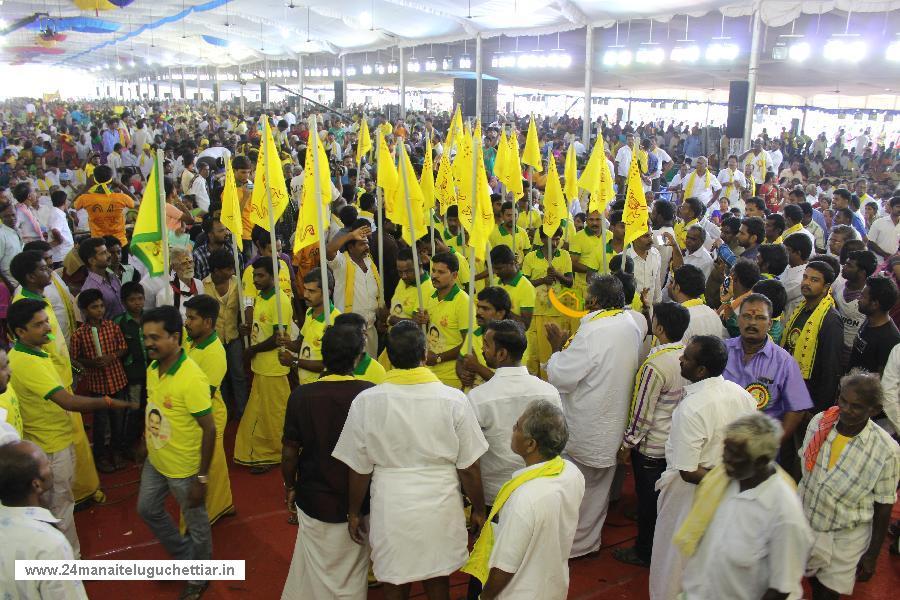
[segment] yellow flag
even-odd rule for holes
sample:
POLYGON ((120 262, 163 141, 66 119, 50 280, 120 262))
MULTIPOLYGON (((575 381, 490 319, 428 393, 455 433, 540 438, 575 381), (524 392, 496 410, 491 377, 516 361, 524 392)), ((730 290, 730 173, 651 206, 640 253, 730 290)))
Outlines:
POLYGON ((508 141, 505 130, 501 129, 501 133, 496 148, 496 153, 493 170, 493 175, 503 184, 508 188, 507 155, 509 150, 508 145, 508 141))
POLYGON ((372 149, 373 145, 372 140, 370 135, 366 118, 363 116, 360 120, 360 128, 357 142, 356 159, 357 164, 361 162, 363 156, 364 156, 372 149))
POLYGON ((450 127, 447 133, 445 148, 445 152, 448 153, 453 145, 457 138, 463 134, 463 123, 460 106, 457 104, 455 112, 451 120, 450 127))
POLYGON ((532 167, 538 172, 542 172, 542 163, 539 145, 539 141, 535 123, 532 115, 529 125, 524 150, 522 155, 521 162, 532 167))
MULTIPOLYGON (((269 222, 269 211, 267 193, 267 182, 271 192, 272 210, 272 221, 277 222, 287 205, 289 198, 285 181, 279 153, 274 141, 268 119, 265 119, 263 137, 261 143, 255 175, 254 186, 251 199, 251 221, 268 231, 270 227, 269 222)), ((310 137, 316 134, 312 132, 310 137)))
POLYGON ((135 256, 141 260, 147 268, 150 276, 159 276, 164 274, 163 239, 163 232, 161 228, 165 226, 160 197, 160 166, 156 156, 144 191, 133 231, 133 235, 130 247, 135 256))
POLYGON ((438 201, 440 214, 445 215, 449 206, 457 204, 456 188, 456 184, 448 155, 448 151, 445 149, 441 156, 435 183, 434 194, 438 201))
POLYGON ((395 209, 393 205, 395 196, 394 191, 398 185, 398 173, 393 161, 393 157, 382 135, 379 138, 377 154, 377 185, 383 189, 383 206, 384 214, 390 219, 395 209))
POLYGON ((317 135, 309 135, 309 142, 307 146, 300 211, 294 241, 294 253, 298 252, 304 248, 319 242, 320 234, 324 235, 330 221, 330 214, 328 207, 331 196, 330 170, 328 160, 323 146, 317 135), (321 211, 322 227, 320 227, 320 209, 317 203, 321 203, 321 211), (317 154, 317 166, 314 159, 317 154))
POLYGON ((578 182, 578 187, 590 193, 589 212, 597 211, 602 213, 610 201, 614 200, 615 193, 613 187, 613 180, 606 157, 604 141, 602 135, 598 135, 590 157, 578 182))
POLYGON ((231 160, 226 160, 226 170, 224 187, 221 198, 222 207, 220 219, 223 225, 231 231, 236 242, 242 240, 243 228, 242 217, 240 203, 238 199, 236 182, 231 160))
MULTIPOLYGON (((472 176, 475 182, 475 192, 477 200, 474 212, 470 203, 469 212, 473 213, 473 221, 468 242, 473 249, 477 260, 484 261, 486 256, 488 239, 495 225, 493 214, 493 208, 491 200, 491 190, 489 186, 484 163, 483 149, 481 139, 475 134, 472 141, 475 147, 476 159, 475 170, 472 176)), ((472 192, 470 183, 469 196, 471 197, 472 192)), ((459 211, 462 213, 462 203, 459 211)))
POLYGON ((473 143, 472 136, 463 128, 463 134, 458 136, 456 142, 457 151, 452 164, 452 173, 457 185, 458 194, 459 220, 464 229, 471 233, 472 221, 472 195, 474 174, 473 169, 473 143))
POLYGON ((569 205, 578 197, 577 171, 577 161, 573 145, 571 143, 568 148, 565 163, 565 195, 569 205))
POLYGON ((639 159, 637 153, 633 151, 627 179, 627 187, 623 220, 626 226, 624 245, 626 246, 639 237, 648 232, 648 211, 639 168, 639 159))
POLYGON ((416 237, 420 237, 426 233, 427 221, 425 214, 425 201, 419 183, 416 179, 405 145, 399 143, 400 165, 397 188, 393 191, 394 199, 390 204, 391 208, 386 213, 388 218, 394 223, 401 226, 403 239, 412 247, 414 247, 413 233, 416 237))
POLYGON ((509 178, 508 191, 512 193, 517 200, 524 195, 524 191, 522 175, 522 168, 519 153, 519 146, 516 132, 512 131, 508 139, 508 151, 506 155, 507 165, 505 169, 509 178))
MULTIPOLYGON (((435 200, 435 186, 433 156, 433 151, 430 136, 426 136, 425 155, 419 182, 424 199, 424 205, 426 214, 434 208, 435 200)), ((417 230, 417 234, 423 234, 417 230)))
POLYGON ((548 160, 549 165, 544 197, 544 210, 542 227, 544 234, 550 237, 559 229, 562 220, 566 218, 567 212, 566 202, 560 182, 555 160, 551 155, 548 160))

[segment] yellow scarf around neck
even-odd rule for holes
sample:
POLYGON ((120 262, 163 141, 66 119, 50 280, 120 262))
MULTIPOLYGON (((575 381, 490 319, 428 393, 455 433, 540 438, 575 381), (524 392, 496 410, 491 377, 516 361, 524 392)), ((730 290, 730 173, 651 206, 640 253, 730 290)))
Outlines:
POLYGON ((559 455, 537 467, 527 470, 512 478, 503 485, 497 495, 490 512, 466 564, 461 571, 477 578, 484 585, 487 581, 490 569, 489 563, 494 543, 493 518, 501 509, 512 493, 526 482, 543 477, 555 477, 562 473, 565 467, 565 462, 559 455))
POLYGON ((786 238, 791 235, 795 233, 801 232, 804 228, 802 223, 797 223, 784 231, 781 237, 786 238))
POLYGON ((701 305, 705 303, 705 295, 701 295, 700 297, 692 299, 687 300, 681 303, 685 308, 688 308, 701 305))
MULTIPOLYGON (((696 178, 696 170, 693 170, 688 178, 687 183, 684 189, 685 194, 689 194, 693 188, 696 178)), ((710 187, 710 172, 707 168, 706 172, 704 184, 704 190, 710 187)))
MULTIPOLYGON (((834 305, 834 299, 829 292, 819 303, 807 320, 797 339, 793 352, 793 356, 799 365, 803 379, 808 380, 811 375, 816 356, 819 334, 825 317, 834 305)), ((785 346, 788 341, 795 322, 800 314, 806 307, 807 302, 804 300, 795 310, 784 327, 784 333, 782 334, 781 345, 785 346)))
MULTIPOLYGON (((348 253, 346 259, 347 263, 346 268, 344 298, 344 313, 352 312, 355 288, 355 280, 357 263, 350 258, 348 253)), ((380 275, 373 261, 371 261, 370 267, 374 276, 379 293, 379 302, 381 294, 380 291, 382 285, 380 275)))
MULTIPOLYGON (((694 554, 701 541, 726 493, 732 479, 727 474, 724 465, 720 464, 714 468, 704 476, 696 490, 691 510, 672 540, 685 557, 689 557, 694 554)), ((796 484, 792 477, 775 464, 776 476, 780 476, 796 490, 796 484)))
POLYGON ((394 368, 386 372, 383 383, 389 383, 397 385, 412 385, 428 383, 439 382, 439 378, 427 367, 419 367, 411 369, 402 369, 394 368))
POLYGON ((675 237, 680 248, 684 248, 685 246, 687 230, 694 225, 699 224, 699 219, 694 219, 687 223, 681 220, 677 221, 674 225, 675 237))

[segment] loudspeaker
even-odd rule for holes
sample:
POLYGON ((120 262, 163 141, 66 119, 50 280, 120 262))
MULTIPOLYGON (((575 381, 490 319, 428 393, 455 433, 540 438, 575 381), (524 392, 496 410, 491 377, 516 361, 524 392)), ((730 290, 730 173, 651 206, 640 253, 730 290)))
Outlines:
POLYGON ((624 109, 620 107, 616 109, 616 123, 617 123, 621 122, 624 118, 624 109))
POLYGON ((334 103, 336 107, 344 107, 344 89, 342 80, 334 80, 333 84, 334 88, 334 103))
POLYGON ((791 121, 791 131, 795 136, 799 135, 800 129, 800 119, 794 117, 791 121))
POLYGON ((749 81, 731 81, 729 88, 729 97, 726 130, 726 136, 730 138, 742 138, 744 135, 745 122, 749 89, 749 81))
MULTIPOLYGON (((454 105, 460 105, 463 117, 476 117, 477 80, 473 79, 454 78, 454 105)), ((498 81, 494 79, 482 79, 482 113, 481 117, 482 123, 487 124, 497 119, 497 97, 498 81)))

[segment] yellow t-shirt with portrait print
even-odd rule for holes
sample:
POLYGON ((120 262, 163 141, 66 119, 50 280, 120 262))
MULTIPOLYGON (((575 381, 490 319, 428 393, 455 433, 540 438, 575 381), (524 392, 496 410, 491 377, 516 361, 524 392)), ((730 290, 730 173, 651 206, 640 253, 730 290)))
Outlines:
POLYGON ((511 301, 511 311, 517 315, 522 315, 522 309, 528 309, 533 313, 536 297, 535 288, 520 270, 514 278, 508 284, 498 280, 499 286, 509 294, 511 301))
POLYGON ((11 383, 7 383, 7 388, 0 396, 0 409, 6 410, 5 421, 16 430, 21 438, 23 435, 23 424, 17 395, 11 383))
POLYGON ((222 437, 227 421, 227 412, 221 392, 221 384, 227 372, 227 363, 226 352, 223 345, 216 332, 214 332, 204 340, 190 342, 186 349, 188 357, 196 363, 206 375, 209 382, 213 411, 216 423, 217 437, 222 437))
MULTIPOLYGON (((530 280, 540 279, 546 276, 549 264, 541 247, 527 254, 521 272, 530 280)), ((535 297, 534 316, 561 316, 560 312, 552 305, 549 299, 549 289, 547 285, 535 286, 535 297)), ((557 272, 566 275, 572 275, 572 260, 568 251, 556 249, 552 261, 552 265, 557 272)), ((552 288, 557 297, 568 306, 572 304, 571 298, 563 298, 564 293, 571 292, 573 288, 565 287, 558 281, 553 283, 552 288)))
MULTIPOLYGON (((254 299, 260 294, 253 282, 253 264, 244 269, 242 277, 242 282, 244 299, 254 299)), ((281 291, 289 296, 293 296, 293 288, 290 276, 290 272, 284 260, 279 259, 279 279, 281 291)), ((256 260, 269 260, 271 263, 271 258, 267 257, 261 257, 256 260)))
POLYGON ((368 353, 364 353, 353 373, 355 379, 369 382, 375 385, 383 383, 386 373, 385 367, 376 360, 373 359, 368 353))
MULTIPOLYGON (((251 333, 251 344, 255 345, 264 341, 273 335, 278 322, 275 288, 261 294, 254 299, 253 322, 251 333)), ((278 348, 255 354, 251 360, 251 368, 254 374, 269 376, 286 376, 290 368, 281 364, 278 357, 278 348)), ((290 331, 293 323, 293 314, 291 302, 289 296, 281 292, 280 297, 283 323, 281 325, 282 331, 290 331)))
POLYGON ((52 395, 65 388, 48 354, 40 350, 36 350, 17 342, 8 354, 11 377, 10 382, 16 392, 23 426, 23 437, 41 447, 47 455, 63 450, 74 442, 74 433, 70 414, 51 399, 52 395))
POLYGON ((147 404, 145 412, 145 436, 149 460, 155 469, 168 478, 180 479, 196 475, 200 469, 202 430, 196 419, 212 412, 209 381, 205 372, 181 349, 178 359, 166 372, 160 373, 157 361, 152 361, 147 370, 147 404))
MULTIPOLYGON (((429 322, 426 335, 428 350, 434 354, 442 353, 460 345, 463 340, 463 336, 468 327, 469 305, 469 296, 455 283, 451 290, 443 300, 439 299, 437 290, 426 301, 426 309, 429 316, 429 322)), ((428 368, 444 382, 458 380, 455 374, 455 361, 448 360, 428 368)))
POLYGON ((51 329, 50 334, 50 341, 42 348, 49 356, 65 388, 70 389, 73 384, 73 378, 71 362, 69 351, 65 338, 61 332, 56 315, 50 302, 45 298, 20 287, 10 302, 13 303, 24 298, 39 300, 44 302, 46 306, 46 311, 51 329))
MULTIPOLYGON (((307 310, 303 326, 299 332, 302 339, 299 357, 302 360, 322 361, 321 347, 322 340, 326 327, 324 310, 320 315, 313 317, 313 308, 307 310)), ((320 373, 299 368, 300 385, 316 381, 319 377, 320 373)), ((340 312, 332 303, 330 314, 332 324, 340 312)))
MULTIPOLYGON (((390 314, 398 318, 411 319, 419 307, 419 302, 417 288, 415 285, 408 285, 401 279, 398 283, 393 297, 391 300, 391 307, 390 314)), ((421 283, 423 303, 433 294, 434 290, 433 285, 431 281, 430 274, 424 272, 421 277, 421 283)))

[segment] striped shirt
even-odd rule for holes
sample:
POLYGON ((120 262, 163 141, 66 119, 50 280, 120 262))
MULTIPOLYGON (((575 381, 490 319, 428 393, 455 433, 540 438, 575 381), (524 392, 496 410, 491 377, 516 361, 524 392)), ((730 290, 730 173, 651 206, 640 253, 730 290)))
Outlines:
POLYGON ((641 454, 651 458, 665 458, 665 446, 670 431, 673 411, 684 396, 684 386, 689 383, 681 376, 680 358, 684 351, 684 345, 680 342, 661 345, 653 348, 636 375, 629 422, 626 426, 623 445, 627 448, 636 447, 641 454))
POLYGON ((820 449, 813 470, 807 470, 804 458, 805 450, 818 428, 823 413, 818 413, 808 425, 803 446, 799 451, 803 472, 799 488, 805 514, 812 528, 816 531, 826 532, 850 528, 873 521, 874 503, 893 505, 896 501, 898 480, 900 476, 900 446, 880 427, 870 420, 861 432, 848 441, 833 468, 829 469, 833 441, 837 435, 837 427, 832 428, 820 449))

